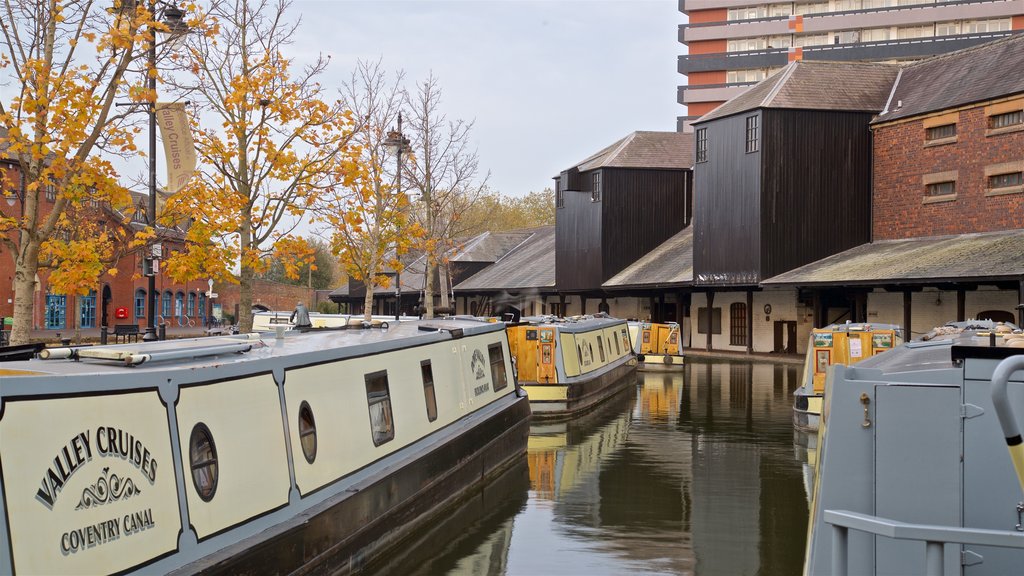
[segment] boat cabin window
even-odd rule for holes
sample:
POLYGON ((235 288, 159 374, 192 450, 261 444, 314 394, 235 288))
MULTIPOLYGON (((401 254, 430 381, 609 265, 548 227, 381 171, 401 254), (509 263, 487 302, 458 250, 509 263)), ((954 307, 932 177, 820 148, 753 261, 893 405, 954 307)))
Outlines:
POLYGON ((421 370, 425 399, 427 416, 429 421, 434 422, 437 418, 437 407, 436 398, 432 373, 432 366, 430 360, 421 361, 421 370))
POLYGON ((504 389, 508 384, 506 375, 502 345, 499 343, 488 346, 489 357, 491 369, 492 380, 494 391, 498 391, 504 389))
POLYGON ((317 451, 317 441, 315 421, 313 414, 309 405, 305 400, 300 404, 298 426, 301 447, 304 455, 308 463, 312 464, 315 459, 317 451))
POLYGON ((189 451, 190 465, 194 487, 198 495, 203 501, 208 502, 212 499, 216 491, 218 478, 218 465, 216 447, 210 431, 206 425, 200 422, 194 426, 190 436, 189 451))
POLYGON ((599 336, 597 339, 598 344, 598 348, 600 359, 602 363, 606 362, 605 352, 603 340, 599 336))
MULTIPOLYGON (((616 355, 617 357, 622 355, 621 348, 618 339, 614 340, 616 351, 616 355)), ((611 348, 611 339, 609 339, 609 351, 611 348)))
POLYGON ((388 382, 387 371, 384 370, 365 375, 365 379, 372 437, 375 447, 394 439, 394 426, 388 382))

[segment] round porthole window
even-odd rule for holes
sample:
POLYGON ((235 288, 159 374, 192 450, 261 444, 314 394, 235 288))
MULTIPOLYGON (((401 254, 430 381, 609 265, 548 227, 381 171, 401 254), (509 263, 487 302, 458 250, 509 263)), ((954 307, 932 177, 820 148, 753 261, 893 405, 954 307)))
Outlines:
POLYGON ((203 501, 211 501, 216 491, 218 479, 218 465, 216 447, 210 431, 206 425, 198 422, 193 429, 190 436, 189 451, 191 473, 195 490, 203 501))
POLYGON ((307 402, 303 401, 300 405, 298 423, 300 442, 304 456, 308 463, 312 464, 315 460, 317 449, 317 439, 315 422, 311 408, 307 402))

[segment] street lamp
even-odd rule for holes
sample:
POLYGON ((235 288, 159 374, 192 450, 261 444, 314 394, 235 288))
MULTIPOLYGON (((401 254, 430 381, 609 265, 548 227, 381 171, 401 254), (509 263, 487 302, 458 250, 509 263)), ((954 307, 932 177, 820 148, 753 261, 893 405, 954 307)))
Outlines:
MULTIPOLYGON (((399 111, 397 122, 397 130, 389 131, 382 145, 388 153, 396 157, 397 164, 396 189, 398 194, 402 193, 401 179, 402 175, 402 155, 410 150, 410 140, 406 138, 402 132, 402 115, 399 111)), ((396 303, 396 308, 395 319, 399 321, 401 312, 401 293, 400 272, 396 267, 396 285, 395 289, 396 303)), ((397 246, 396 247, 396 260, 398 259, 397 246)))
MULTIPOLYGON (((149 123, 149 193, 147 211, 147 223, 156 232, 156 196, 157 192, 156 169, 157 146, 156 107, 156 95, 157 81, 155 72, 156 68, 156 29, 151 26, 149 32, 147 84, 152 99, 148 105, 149 123)), ((156 18, 158 5, 163 10, 160 19, 168 28, 167 35, 172 40, 180 37, 189 30, 182 10, 172 3, 166 3, 160 0, 149 0, 149 12, 156 18)), ((157 270, 154 262, 160 257, 154 249, 146 259, 148 266, 144 266, 148 279, 148 322, 143 337, 144 341, 158 340, 155 323, 157 310, 156 277, 157 270)), ((121 0, 122 9, 134 9, 135 2, 131 0, 121 0)))

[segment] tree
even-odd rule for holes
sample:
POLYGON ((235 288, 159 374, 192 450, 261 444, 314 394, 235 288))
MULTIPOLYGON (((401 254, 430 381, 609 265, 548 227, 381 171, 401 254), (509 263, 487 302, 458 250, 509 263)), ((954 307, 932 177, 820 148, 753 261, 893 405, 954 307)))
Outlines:
POLYGON ((505 196, 500 193, 485 192, 477 200, 463 215, 462 219, 467 236, 473 236, 485 232, 500 232, 555 224, 555 206, 554 191, 549 187, 540 192, 531 192, 522 197, 505 196))
POLYGON ((285 262, 277 258, 270 258, 263 273, 258 276, 262 279, 285 284, 307 286, 314 289, 321 290, 334 287, 335 271, 335 261, 328 243, 316 238, 306 240, 307 244, 313 250, 312 262, 304 262, 297 272, 297 276, 289 277, 286 269, 285 262))
POLYGON ((399 273, 402 268, 402 258, 420 234, 418 228, 409 220, 408 197, 398 185, 398 179, 386 169, 385 164, 395 162, 384 157, 383 143, 389 128, 398 118, 401 100, 401 72, 389 82, 379 60, 375 62, 360 61, 341 91, 347 108, 367 124, 356 136, 352 154, 338 160, 334 187, 322 196, 316 208, 317 220, 327 225, 331 240, 331 248, 349 277, 365 284, 366 290, 364 302, 364 318, 370 321, 375 287, 388 288, 391 278, 381 273, 386 266, 399 273))
MULTIPOLYGON (((415 155, 412 161, 407 163, 405 172, 420 195, 420 201, 412 212, 423 231, 423 236, 418 246, 426 257, 424 300, 426 318, 433 318, 433 284, 438 265, 443 263, 444 256, 454 245, 452 240, 463 232, 460 216, 470 207, 484 188, 487 176, 478 182, 478 156, 469 146, 469 136, 474 123, 461 120, 450 121, 440 110, 441 92, 438 79, 431 74, 424 81, 417 84, 416 92, 408 96, 406 104, 410 111, 410 133, 415 155)), ((448 290, 442 290, 441 306, 448 308, 448 290)))
MULTIPOLYGON (((0 242, 14 260, 14 321, 11 344, 27 343, 32 322, 34 281, 39 268, 55 268, 51 283, 57 290, 85 294, 115 257, 110 234, 70 235, 64 232, 81 226, 69 216, 83 207, 100 204, 123 210, 132 204, 127 190, 118 184, 118 177, 108 157, 135 153, 134 134, 139 131, 114 110, 117 97, 129 97, 138 102, 152 101, 152 94, 136 85, 130 92, 126 78, 135 63, 144 61, 145 49, 156 31, 167 31, 141 3, 125 2, 109 11, 91 2, 48 0, 9 0, 0 7, 0 69, 5 73, 5 93, 13 94, 10 100, 0 99, 0 151, 16 163, 18 174, 3 174, 8 188, 18 190, 18 209, 14 216, 0 216, 0 242)), ((146 233, 135 240, 145 241, 146 233)))
POLYGON ((339 174, 338 157, 345 156, 354 130, 351 114, 337 102, 328 102, 318 79, 329 62, 323 56, 299 71, 281 51, 297 33, 298 23, 288 23, 285 16, 289 3, 284 0, 227 0, 213 4, 209 10, 220 26, 214 36, 189 38, 186 64, 197 80, 179 84, 205 117, 219 120, 215 128, 196 126, 197 147, 202 165, 201 177, 169 201, 168 210, 183 213, 195 222, 186 235, 187 250, 168 260, 166 269, 173 279, 211 277, 234 281, 231 269, 237 263, 240 270, 240 330, 250 330, 253 280, 265 268, 270 253, 286 259, 286 274, 296 276, 303 262, 313 253, 290 235, 308 208, 316 203, 329 178, 339 174))

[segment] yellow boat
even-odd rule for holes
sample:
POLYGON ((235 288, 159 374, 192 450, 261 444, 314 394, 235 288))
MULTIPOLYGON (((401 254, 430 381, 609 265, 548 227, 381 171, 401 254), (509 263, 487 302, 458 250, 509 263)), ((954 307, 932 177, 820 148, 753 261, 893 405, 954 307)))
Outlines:
POLYGON ((901 327, 891 324, 845 323, 812 330, 805 360, 803 385, 794 392, 794 425, 798 430, 818 431, 826 380, 829 367, 833 365, 851 365, 902 344, 901 327))
POLYGON ((661 323, 643 322, 629 322, 629 331, 634 353, 637 355, 638 371, 655 371, 667 369, 678 370, 683 367, 683 357, 681 353, 681 330, 679 324, 674 322, 661 323))

